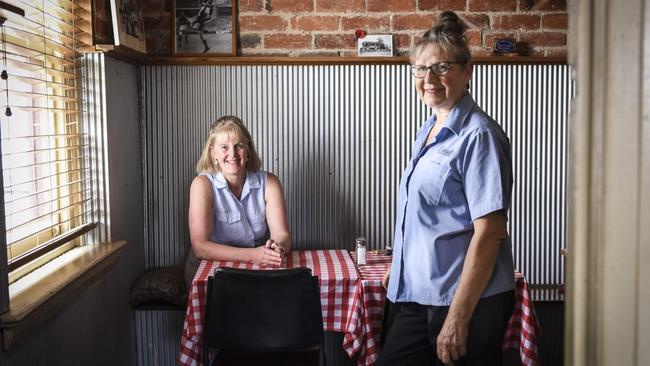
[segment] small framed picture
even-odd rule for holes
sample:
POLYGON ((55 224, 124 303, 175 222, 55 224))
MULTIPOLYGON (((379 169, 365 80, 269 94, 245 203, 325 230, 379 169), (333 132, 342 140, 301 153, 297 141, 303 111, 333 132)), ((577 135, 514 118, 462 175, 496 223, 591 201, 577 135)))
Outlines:
POLYGON ((358 56, 363 57, 389 57, 393 56, 393 39, 392 35, 367 35, 364 37, 357 39, 357 44, 358 56))
POLYGON ((172 0, 173 7, 172 12, 173 16, 172 27, 172 50, 175 55, 235 56, 236 52, 236 0, 172 0))
POLYGON ((146 46, 144 28, 144 24, 141 7, 141 0, 110 0, 112 17, 114 42, 116 46, 122 45, 146 55, 146 46))

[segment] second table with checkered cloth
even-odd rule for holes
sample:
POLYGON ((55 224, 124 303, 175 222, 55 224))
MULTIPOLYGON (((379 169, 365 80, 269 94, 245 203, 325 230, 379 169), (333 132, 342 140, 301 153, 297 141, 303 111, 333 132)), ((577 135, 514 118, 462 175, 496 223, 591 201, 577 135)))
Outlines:
MULTIPOLYGON (((359 281, 359 276, 356 268, 347 250, 307 250, 305 251, 292 251, 286 258, 281 268, 309 267, 319 279, 323 320, 323 327, 325 331, 345 332, 347 322, 351 315, 355 295, 359 281)), ((224 267, 251 269, 265 269, 249 263, 209 261, 204 260, 199 267, 191 286, 182 337, 179 361, 180 365, 201 365, 201 345, 208 277, 213 275, 215 268, 224 267)))
MULTIPOLYGON (((381 283, 383 275, 391 263, 391 257, 386 255, 370 251, 367 255, 367 264, 358 267, 360 274, 360 284, 354 298, 354 308, 349 319, 343 346, 348 355, 352 357, 358 354, 357 365, 373 366, 378 355, 382 321, 386 292, 381 283)), ((531 366, 537 365, 537 336, 540 330, 525 277, 520 272, 515 272, 515 309, 507 327, 503 342, 503 349, 518 347, 522 365, 531 366)), ((356 254, 352 253, 353 259, 356 263, 356 254)))

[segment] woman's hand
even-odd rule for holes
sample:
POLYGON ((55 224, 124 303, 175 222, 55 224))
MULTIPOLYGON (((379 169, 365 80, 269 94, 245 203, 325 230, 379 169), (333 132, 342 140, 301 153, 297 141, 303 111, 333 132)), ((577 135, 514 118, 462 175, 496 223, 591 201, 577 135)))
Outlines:
POLYGON ((271 248, 271 244, 267 242, 265 245, 257 247, 253 249, 254 253, 251 260, 253 264, 256 264, 262 266, 275 267, 279 267, 281 263, 281 257, 278 252, 271 248))
POLYGON ((272 239, 268 239, 265 245, 267 247, 273 250, 279 254, 280 254, 280 257, 284 257, 286 255, 286 251, 283 246, 276 242, 272 239))
POLYGON ((388 268, 384 274, 382 280, 382 286, 387 290, 389 278, 390 276, 390 267, 388 267, 388 268))
POLYGON ((466 344, 468 332, 468 324, 458 320, 453 317, 448 315, 437 338, 437 356, 445 365, 453 365, 453 361, 457 360, 465 355, 467 351, 466 344))
POLYGON ((500 210, 474 220, 474 231, 464 263, 459 285, 455 293, 446 318, 436 342, 438 358, 446 364, 465 355, 467 350, 467 339, 469 322, 481 295, 486 286, 494 266, 499 249, 503 240, 507 237, 506 218, 500 210))

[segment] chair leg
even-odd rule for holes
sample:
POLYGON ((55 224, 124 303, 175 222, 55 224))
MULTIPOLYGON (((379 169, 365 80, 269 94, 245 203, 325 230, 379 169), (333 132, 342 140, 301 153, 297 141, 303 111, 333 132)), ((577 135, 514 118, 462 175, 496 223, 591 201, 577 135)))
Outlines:
POLYGON ((220 349, 215 349, 213 353, 211 354, 212 358, 210 364, 214 366, 216 360, 219 353, 220 353, 220 349))
POLYGON ((327 362, 326 364, 325 343, 325 338, 323 337, 319 346, 319 366, 326 366, 327 362))

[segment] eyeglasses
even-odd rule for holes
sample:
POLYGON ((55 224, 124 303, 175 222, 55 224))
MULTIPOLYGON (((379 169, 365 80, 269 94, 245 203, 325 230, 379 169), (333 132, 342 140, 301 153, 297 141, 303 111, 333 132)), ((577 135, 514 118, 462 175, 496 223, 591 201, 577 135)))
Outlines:
POLYGON ((426 75, 428 70, 431 70, 434 75, 438 76, 442 76, 448 73, 451 68, 453 64, 461 64, 458 62, 445 61, 441 62, 435 63, 430 66, 419 65, 415 65, 411 66, 412 75, 416 78, 424 78, 426 75))

